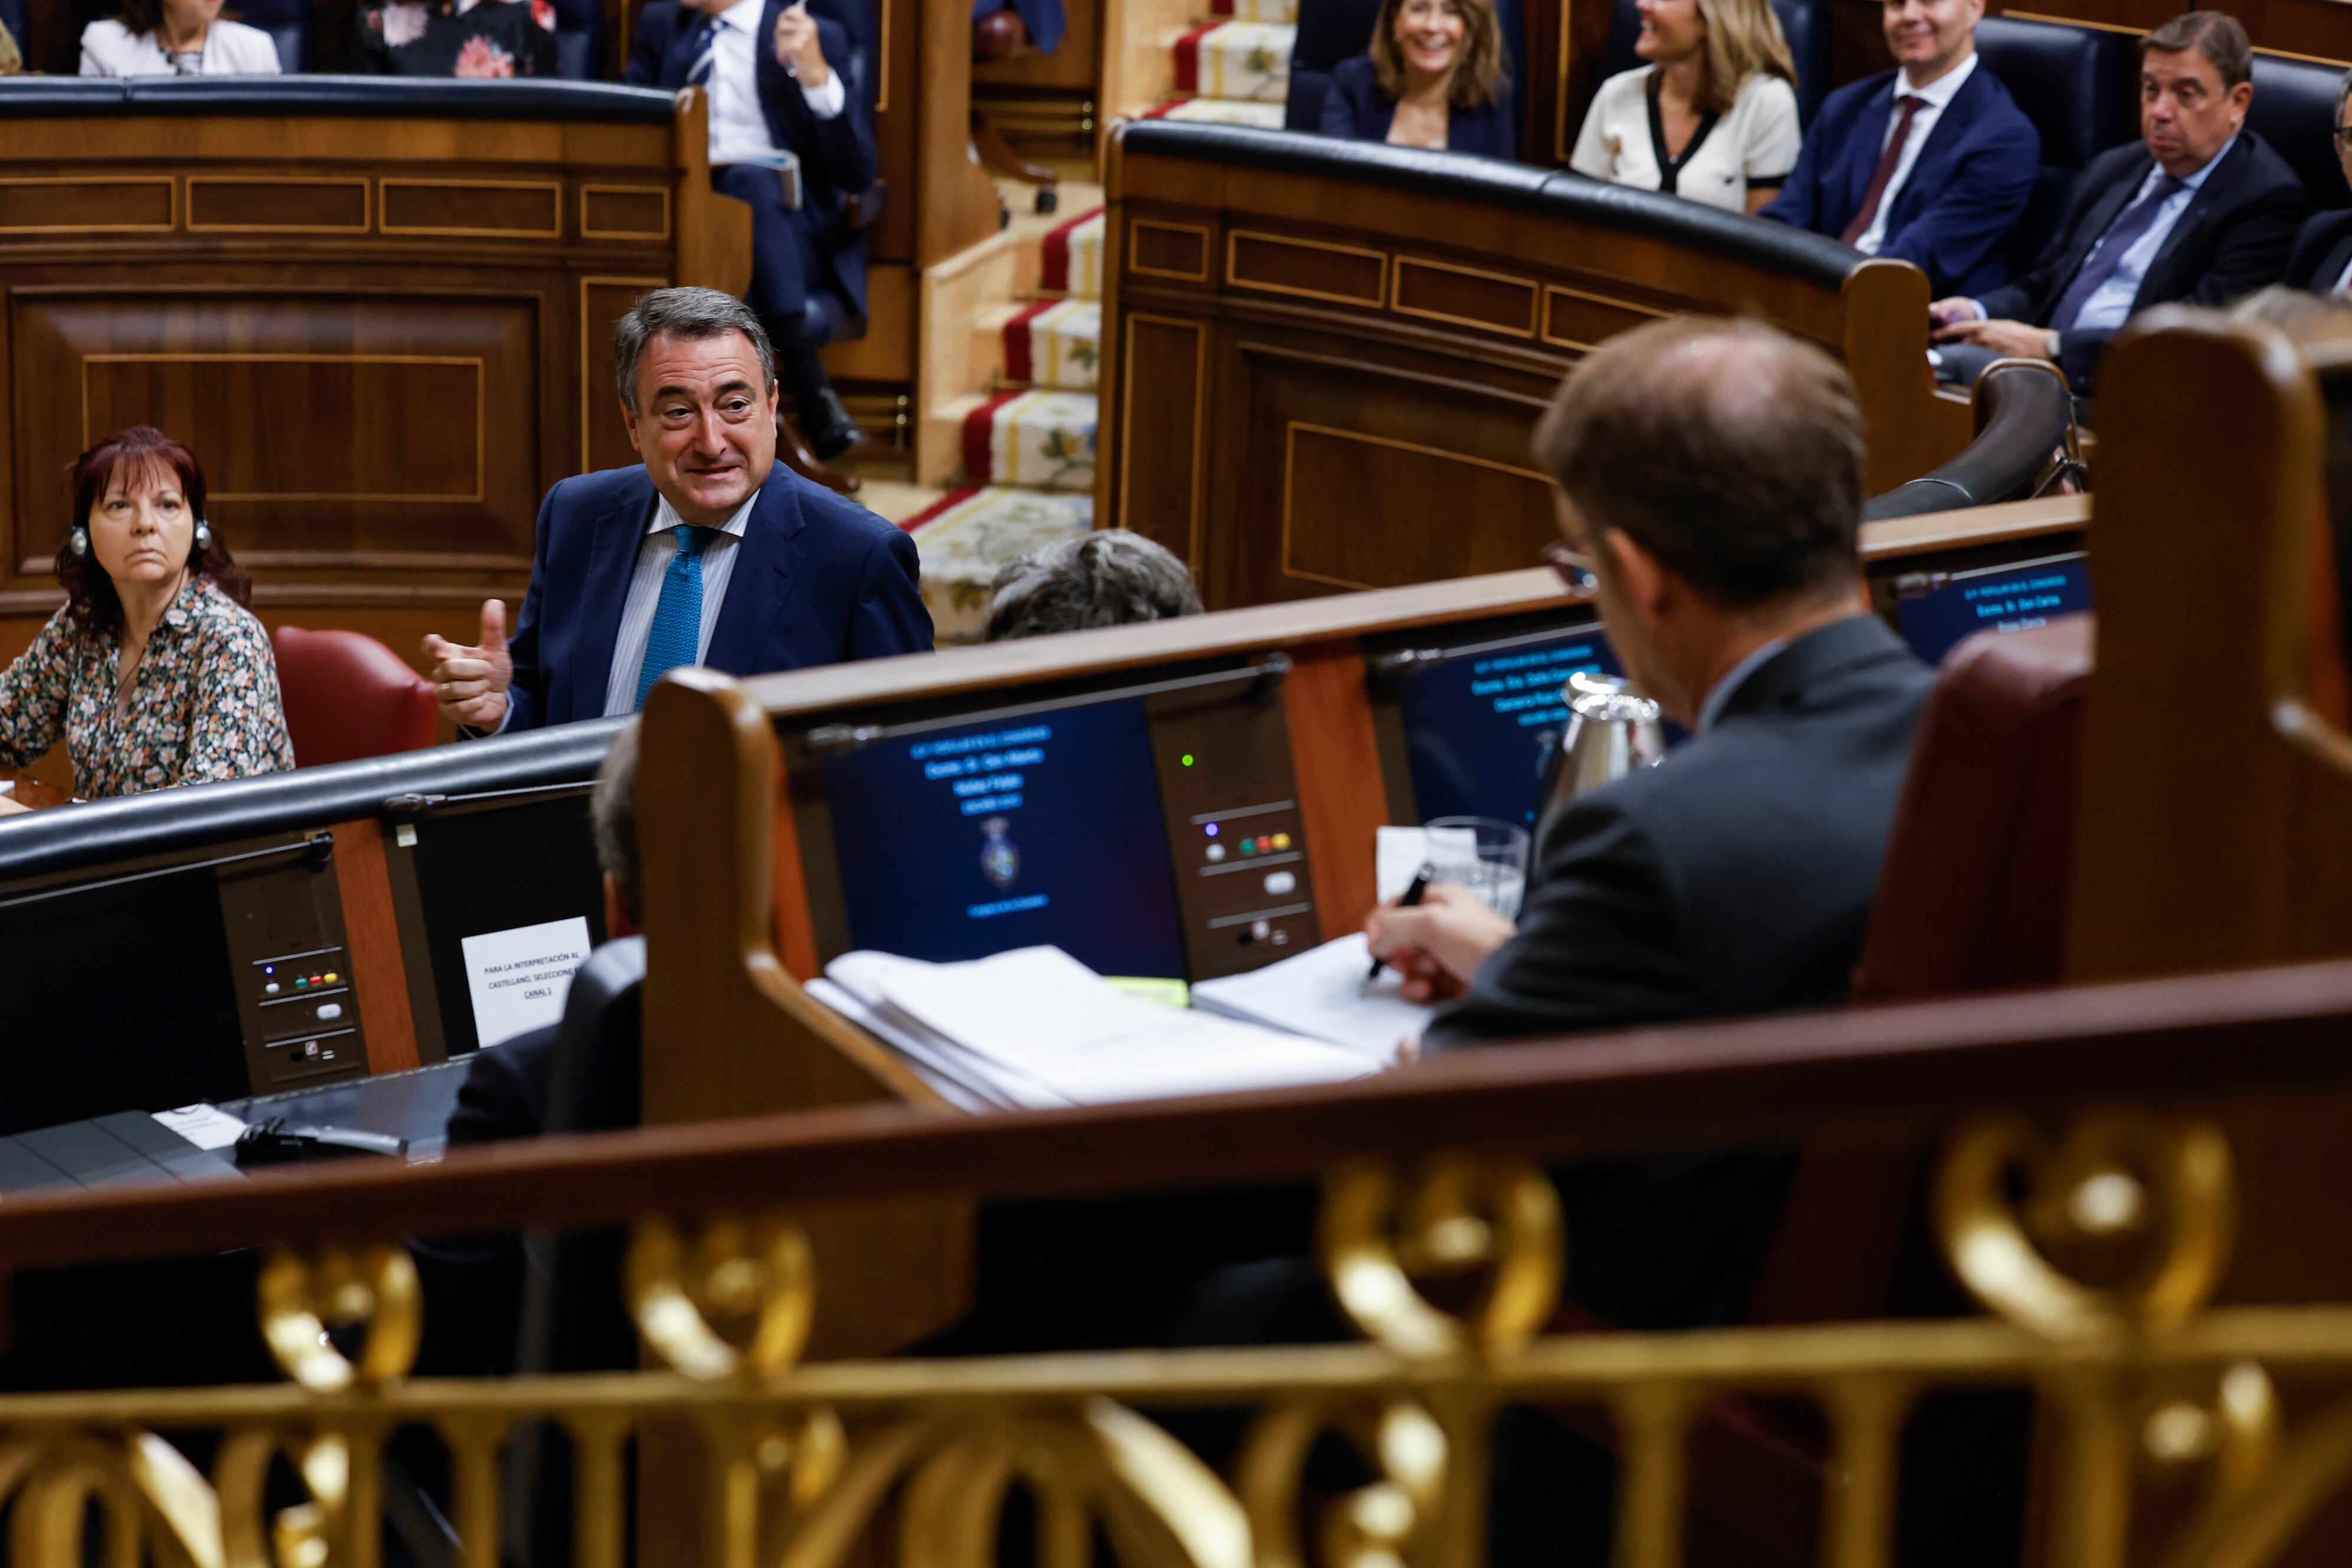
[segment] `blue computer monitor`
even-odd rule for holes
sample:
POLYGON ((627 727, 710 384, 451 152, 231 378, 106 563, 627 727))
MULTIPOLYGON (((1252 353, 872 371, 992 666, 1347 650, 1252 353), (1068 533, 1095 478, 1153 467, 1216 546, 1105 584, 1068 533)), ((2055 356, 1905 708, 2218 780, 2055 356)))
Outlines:
POLYGON ((1025 717, 921 731, 870 743, 823 763, 850 944, 935 962, 965 960, 1033 944, 1055 944, 1099 973, 1184 978, 1185 952, 1146 709, 1139 697, 1052 709, 1025 717))
POLYGON ((2019 631, 2044 626, 2054 616, 2090 610, 2092 604, 2086 554, 2074 553, 1953 574, 1925 592, 1906 595, 1898 585, 1897 613, 1903 635, 1921 658, 1936 664, 1961 639, 1979 630, 2019 631))
POLYGON ((1575 672, 1617 675, 1621 670, 1598 624, 1566 632, 1549 631, 1439 650, 1409 665, 1395 682, 1417 816, 1423 821, 1465 814, 1532 826, 1538 808, 1543 768, 1549 748, 1569 719, 1564 685, 1575 672))

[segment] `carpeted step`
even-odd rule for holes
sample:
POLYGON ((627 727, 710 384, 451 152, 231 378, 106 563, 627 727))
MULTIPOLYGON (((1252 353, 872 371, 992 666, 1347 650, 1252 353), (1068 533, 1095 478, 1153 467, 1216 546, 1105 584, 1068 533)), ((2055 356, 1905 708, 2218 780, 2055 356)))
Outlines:
POLYGON ((1277 102, 1256 102, 1221 99, 1198 98, 1170 100, 1145 111, 1142 117, 1196 122, 1237 125, 1273 130, 1283 129, 1285 121, 1285 104, 1277 102))
POLYGON ((921 591, 941 642, 977 642, 984 630, 991 586, 999 569, 1026 550, 1090 530, 1093 518, 1092 495, 992 486, 955 490, 901 524, 914 536, 921 561, 921 591))
POLYGON ((1003 378, 1004 384, 1091 392, 1097 388, 1102 309, 1096 300, 1068 299, 1061 300, 1039 300, 1020 308, 1001 327, 1003 378))
POLYGON ((1089 393, 1040 390, 1000 393, 979 400, 962 413, 961 423, 961 477, 966 483, 1021 486, 1061 491, 1089 491, 1094 484, 1097 399, 1089 393))
POLYGON ((1086 299, 1100 298, 1101 261, 1106 227, 1105 209, 1099 207, 1080 214, 1047 231, 1042 239, 1038 287, 1041 291, 1086 299))
POLYGON ((1280 103, 1286 98, 1289 57, 1297 28, 1287 24, 1244 21, 1212 21, 1188 30, 1173 45, 1176 83, 1179 92, 1192 97, 1280 103))
POLYGON ((1213 0, 1208 10, 1211 16, 1242 21, 1295 26, 1297 20, 1298 0, 1213 0))

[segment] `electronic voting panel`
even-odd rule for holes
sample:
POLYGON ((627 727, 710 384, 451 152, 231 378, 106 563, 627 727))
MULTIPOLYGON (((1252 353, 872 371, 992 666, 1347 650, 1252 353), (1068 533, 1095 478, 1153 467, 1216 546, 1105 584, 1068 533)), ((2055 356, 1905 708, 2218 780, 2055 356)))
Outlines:
POLYGON ((1892 587, 1897 628, 1921 659, 1937 664, 1962 639, 1979 631, 2013 632, 2043 626, 2055 617, 2092 609, 2088 556, 2082 552, 2069 552, 2032 560, 1961 571, 1908 573, 1893 579, 1892 587))
POLYGON ((1536 615, 1454 627, 1425 628, 1365 642, 1366 670, 1391 820, 1418 824, 1444 816, 1476 816, 1533 827, 1541 797, 1545 768, 1570 718, 1565 686, 1571 675, 1622 673, 1591 608, 1577 605, 1536 615))
POLYGON ((970 959, 1031 945, 1057 945, 1098 973, 1202 980, 1252 969, 1314 945, 1320 940, 1282 695, 1288 658, 1274 654, 1153 672, 1148 680, 1094 680, 989 692, 833 717, 782 732, 813 924, 823 959, 862 948, 937 962, 970 959))

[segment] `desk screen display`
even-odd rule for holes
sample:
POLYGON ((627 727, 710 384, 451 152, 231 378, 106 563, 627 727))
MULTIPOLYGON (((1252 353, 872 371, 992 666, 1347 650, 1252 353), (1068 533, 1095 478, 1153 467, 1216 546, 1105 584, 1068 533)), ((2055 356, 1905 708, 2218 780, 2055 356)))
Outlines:
POLYGON ((1937 664, 1958 641, 1979 630, 2015 631, 2044 626, 2053 617, 2091 609, 2091 592, 2086 556, 2077 554, 1956 574, 1927 593, 1898 602, 1902 634, 1922 659, 1937 664))
POLYGON ((1147 715, 1141 699, 1129 698, 1049 710, 1007 721, 898 736, 826 761, 823 768, 852 945, 933 961, 965 960, 1031 944, 1055 944, 1100 974, 1186 977, 1185 953, 1147 715))
POLYGON ((1533 826, 1538 804, 1545 754, 1569 719, 1564 685, 1572 673, 1621 673, 1605 637, 1596 626, 1483 648, 1470 648, 1413 669, 1398 680, 1398 697, 1416 807, 1423 822, 1445 816, 1472 815, 1533 826))

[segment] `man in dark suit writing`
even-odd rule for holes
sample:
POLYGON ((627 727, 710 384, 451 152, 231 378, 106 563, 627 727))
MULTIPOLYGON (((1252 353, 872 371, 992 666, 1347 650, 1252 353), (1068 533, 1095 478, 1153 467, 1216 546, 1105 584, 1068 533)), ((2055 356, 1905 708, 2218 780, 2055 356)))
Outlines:
POLYGON ((425 646, 443 714, 472 730, 513 730, 635 711, 660 674, 678 665, 707 665, 739 676, 931 649, 931 625, 919 595, 917 552, 909 536, 869 511, 796 476, 776 461, 778 386, 773 359, 759 321, 741 302, 709 289, 663 289, 643 297, 615 329, 615 365, 625 422, 644 464, 567 479, 550 490, 539 517, 531 580, 511 644, 499 601, 486 602, 477 646, 430 637, 425 646))
POLYGON ((2039 135, 2001 83, 1984 68, 1976 52, 1975 30, 1984 13, 1983 0, 1885 0, 1883 34, 1900 68, 1839 89, 1822 103, 1782 192, 1759 216, 1840 238, 1868 254, 1913 262, 1927 273, 1933 291, 1990 289, 2006 278, 2004 249, 2032 193, 2040 158, 2039 135))
POLYGON ((2061 231, 2027 275, 2005 287, 1971 297, 1941 298, 1930 307, 1940 376, 1965 386, 1996 357, 2029 357, 2055 362, 2078 394, 2089 395, 2105 346, 2134 312, 2168 301, 2218 306, 2281 279, 2310 201, 2299 176, 2254 132, 2242 128, 2253 93, 2248 36, 2234 17, 2199 10, 2168 21, 2141 43, 2141 142, 2106 152, 2086 167, 2061 231))
POLYGON ((713 189, 751 207, 754 269, 749 302, 769 333, 803 434, 817 457, 830 460, 865 438, 844 408, 816 355, 817 346, 861 331, 868 310, 865 240, 850 220, 851 203, 874 186, 877 155, 866 103, 839 68, 850 58, 851 39, 839 21, 812 14, 805 0, 653 0, 638 18, 625 82, 675 89, 698 85, 709 94, 709 154, 713 189), (798 203, 778 167, 789 160, 797 163, 798 203))

